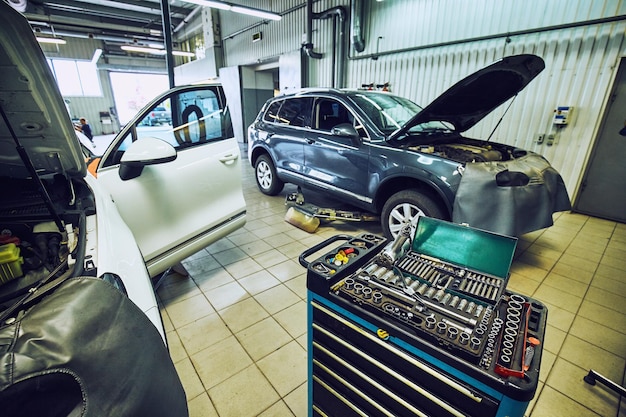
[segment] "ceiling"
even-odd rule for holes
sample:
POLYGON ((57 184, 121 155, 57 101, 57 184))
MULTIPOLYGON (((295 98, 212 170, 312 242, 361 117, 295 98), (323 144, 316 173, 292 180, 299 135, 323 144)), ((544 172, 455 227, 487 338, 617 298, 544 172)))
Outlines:
MULTIPOLYGON (((163 24, 161 6, 161 0, 125 0, 121 1, 101 0, 55 0, 54 2, 45 0, 6 0, 25 15, 36 32, 66 37, 92 38, 114 43, 164 43, 163 24)), ((188 24, 185 19, 196 13, 197 5, 175 0, 169 2, 171 28, 175 34, 188 24)))

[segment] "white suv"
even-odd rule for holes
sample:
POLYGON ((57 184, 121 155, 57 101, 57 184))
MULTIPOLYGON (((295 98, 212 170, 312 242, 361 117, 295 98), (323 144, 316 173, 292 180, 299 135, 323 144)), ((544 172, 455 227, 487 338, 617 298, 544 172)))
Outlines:
POLYGON ((140 307, 165 337, 150 277, 156 275, 245 224, 246 209, 241 186, 240 151, 233 132, 223 90, 219 85, 190 86, 173 89, 156 98, 123 129, 100 158, 86 160, 51 71, 26 19, 2 1, 0 5, 0 68, 0 187, 2 194, 0 205, 0 244, 10 242, 18 246, 23 264, 16 260, 14 268, 0 285, 0 312, 50 274, 58 276, 98 276, 113 283, 140 307), (165 106, 172 111, 172 123, 159 126, 144 126, 141 122, 156 106, 165 106))

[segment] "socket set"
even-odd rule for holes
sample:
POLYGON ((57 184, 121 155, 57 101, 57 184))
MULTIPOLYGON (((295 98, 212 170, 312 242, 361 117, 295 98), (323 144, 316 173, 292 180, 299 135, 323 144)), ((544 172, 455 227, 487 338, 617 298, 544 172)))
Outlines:
MULTIPOLYGON (((413 279, 412 285, 416 292, 429 298, 434 295, 436 300, 446 304, 447 301, 454 302, 454 308, 464 295, 492 304, 500 297, 504 288, 503 279, 449 264, 435 258, 409 251, 397 265, 398 268, 413 279), (455 294, 455 297, 449 294, 455 294)), ((461 305, 459 309, 465 307, 461 305)))
MULTIPOLYGON (((360 236, 354 239, 368 244, 366 249, 348 240, 311 263, 299 262, 308 268, 307 284, 312 336, 309 351, 311 363, 311 407, 337 416, 369 414, 377 415, 382 408, 392 415, 411 415, 522 416, 537 387, 548 309, 540 302, 507 289, 509 271, 517 239, 438 220, 421 217, 414 234, 401 235, 391 242, 360 236), (364 390, 377 393, 375 408, 358 393, 364 390), (358 255, 349 248, 359 249, 358 255)), ((309 255, 329 242, 323 242, 305 254, 309 255)))
POLYGON ((437 282, 427 284, 411 276, 404 275, 398 268, 389 269, 373 262, 357 273, 342 280, 332 287, 331 291, 373 312, 380 312, 414 330, 418 335, 440 345, 444 346, 470 361, 477 364, 481 358, 486 342, 485 333, 479 325, 490 326, 493 318, 493 307, 479 300, 469 298, 446 289, 445 285, 452 280, 444 276, 438 278, 443 285, 437 282))

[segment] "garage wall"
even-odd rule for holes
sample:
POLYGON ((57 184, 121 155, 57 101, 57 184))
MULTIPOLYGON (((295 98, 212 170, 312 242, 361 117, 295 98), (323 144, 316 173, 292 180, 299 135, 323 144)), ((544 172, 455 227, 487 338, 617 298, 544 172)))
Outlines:
MULTIPOLYGON (((622 0, 526 0, 522 2, 504 2, 500 0, 389 0, 381 2, 364 1, 363 32, 366 48, 360 53, 349 47, 345 87, 357 88, 366 83, 390 83, 391 91, 425 105, 461 78, 503 56, 521 53, 534 53, 546 60, 546 70, 517 98, 492 139, 530 149, 543 154, 563 175, 572 198, 575 194, 596 133, 620 56, 626 56, 626 3, 622 0), (553 109, 561 105, 574 106, 573 123, 559 130, 552 124, 553 109), (534 143, 539 133, 556 135, 553 145, 534 143)), ((228 65, 247 65, 299 49, 305 39, 306 11, 302 2, 292 1, 240 1, 247 5, 284 13, 283 20, 259 25, 259 20, 220 12, 225 58, 228 65), (263 40, 252 43, 252 32, 263 31, 263 40)), ((308 59, 308 79, 302 84, 313 86, 330 86, 335 75, 332 52, 338 38, 333 37, 333 20, 314 20, 312 38, 315 51, 323 54, 323 59, 308 59)), ((504 107, 472 129, 467 135, 484 138, 490 134, 504 110, 504 107)), ((313 12, 320 12, 340 5, 350 10, 350 1, 313 1, 313 12)), ((350 41, 348 20, 345 41, 350 41)))

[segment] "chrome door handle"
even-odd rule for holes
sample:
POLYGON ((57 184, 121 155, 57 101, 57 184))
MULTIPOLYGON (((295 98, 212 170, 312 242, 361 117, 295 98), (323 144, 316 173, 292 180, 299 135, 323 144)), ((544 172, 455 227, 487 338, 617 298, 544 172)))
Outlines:
POLYGON ((238 159, 238 155, 236 154, 229 154, 219 158, 220 162, 226 163, 234 161, 238 159))

